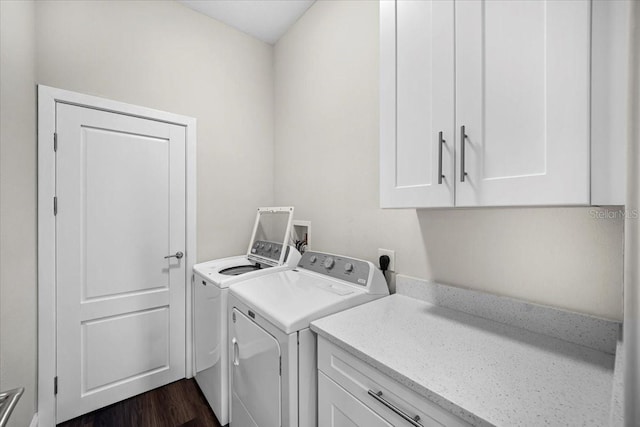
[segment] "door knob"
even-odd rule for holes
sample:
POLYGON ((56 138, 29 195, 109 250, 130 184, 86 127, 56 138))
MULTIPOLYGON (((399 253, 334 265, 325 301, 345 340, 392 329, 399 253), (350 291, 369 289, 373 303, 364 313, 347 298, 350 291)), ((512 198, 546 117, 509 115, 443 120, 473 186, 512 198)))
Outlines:
POLYGON ((177 254, 165 256, 164 258, 167 259, 174 257, 178 259, 184 258, 182 257, 184 256, 183 252, 179 251, 175 253, 177 254))

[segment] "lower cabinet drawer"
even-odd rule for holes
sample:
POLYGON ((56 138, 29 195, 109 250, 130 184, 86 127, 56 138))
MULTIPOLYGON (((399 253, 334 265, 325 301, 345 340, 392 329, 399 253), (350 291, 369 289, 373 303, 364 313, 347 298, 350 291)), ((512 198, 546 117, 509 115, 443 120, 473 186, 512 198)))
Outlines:
MULTIPOLYGON (((320 402, 319 411, 319 427, 341 425, 348 426, 389 425, 401 427, 406 426, 410 427, 425 426, 467 427, 471 425, 450 413, 362 361, 319 336, 318 341, 318 361, 319 379, 324 374, 328 380, 332 380, 337 387, 353 399, 363 404, 389 424, 362 424, 351 418, 351 424, 322 423, 322 420, 331 420, 321 412, 328 409, 333 410, 331 406, 323 407, 320 402)), ((337 397, 322 397, 323 390, 319 387, 319 402, 338 399, 337 397)), ((335 406, 336 410, 341 406, 335 406)))
POLYGON ((338 385, 321 372, 318 372, 318 426, 323 427, 392 427, 392 425, 375 413, 372 409, 368 407, 338 385))

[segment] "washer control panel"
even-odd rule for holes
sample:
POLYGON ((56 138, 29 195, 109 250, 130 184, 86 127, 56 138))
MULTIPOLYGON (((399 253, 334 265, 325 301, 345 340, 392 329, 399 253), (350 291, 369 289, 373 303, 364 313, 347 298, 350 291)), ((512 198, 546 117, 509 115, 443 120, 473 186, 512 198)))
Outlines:
POLYGON ((276 261, 280 259, 282 248, 282 244, 266 241, 256 241, 250 251, 252 255, 254 255, 270 259, 276 261))
POLYGON ((303 255, 297 266, 302 268, 361 286, 367 286, 367 282, 370 272, 371 264, 366 261, 350 258, 338 255, 307 251, 303 255))

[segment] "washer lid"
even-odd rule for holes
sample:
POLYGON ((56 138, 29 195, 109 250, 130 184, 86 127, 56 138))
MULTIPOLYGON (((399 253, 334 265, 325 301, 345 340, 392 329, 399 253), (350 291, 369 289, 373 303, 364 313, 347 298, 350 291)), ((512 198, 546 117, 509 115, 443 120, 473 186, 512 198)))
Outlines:
POLYGON ((294 209, 293 207, 263 207, 258 209, 251 240, 249 246, 247 253, 247 258, 253 261, 273 266, 283 264, 285 259, 287 247, 291 229, 294 209))
POLYGON ((254 269, 243 274, 233 275, 221 274, 220 271, 230 268, 245 266, 248 268, 256 264, 247 258, 245 254, 240 256, 232 257, 210 261, 194 265, 195 280, 204 280, 208 283, 222 289, 228 288, 229 286, 238 282, 292 268, 297 264, 297 260, 293 265, 284 264, 280 266, 265 266, 264 268, 254 269))
POLYGON ((284 332, 289 334, 308 327, 312 321, 383 296, 370 294, 360 287, 311 272, 300 270, 287 270, 234 284, 230 289, 231 293, 251 309, 284 332))

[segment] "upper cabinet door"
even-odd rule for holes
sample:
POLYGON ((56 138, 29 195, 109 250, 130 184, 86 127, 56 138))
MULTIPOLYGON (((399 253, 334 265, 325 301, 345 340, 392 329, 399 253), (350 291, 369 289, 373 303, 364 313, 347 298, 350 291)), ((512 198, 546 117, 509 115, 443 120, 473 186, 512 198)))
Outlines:
POLYGON ((381 207, 435 207, 454 206, 455 167, 454 154, 455 149, 454 92, 455 77, 454 60, 454 1, 417 1, 400 0, 380 2, 380 11, 381 127, 380 131, 381 143, 380 157, 381 207))
POLYGON ((456 193, 456 206, 543 205, 590 204, 590 130, 589 126, 590 50, 590 2, 581 0, 567 1, 522 0, 518 1, 462 1, 455 2, 456 62, 456 139, 458 171, 456 193), (462 125, 465 129, 466 138, 461 134, 462 125), (463 140, 465 145, 463 157, 461 146, 463 140))

